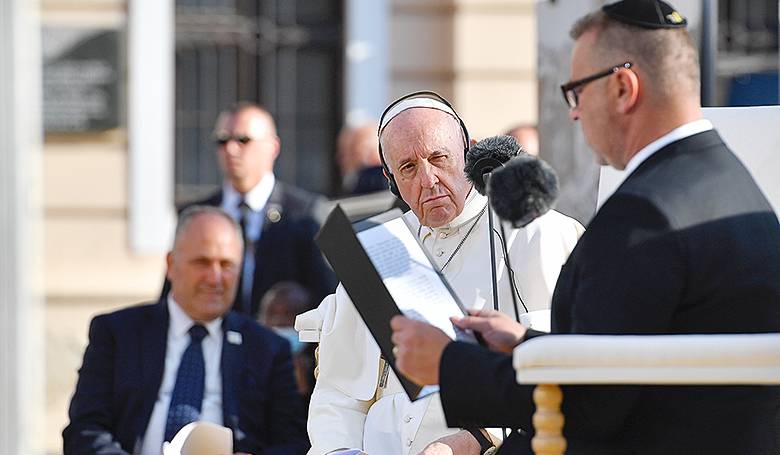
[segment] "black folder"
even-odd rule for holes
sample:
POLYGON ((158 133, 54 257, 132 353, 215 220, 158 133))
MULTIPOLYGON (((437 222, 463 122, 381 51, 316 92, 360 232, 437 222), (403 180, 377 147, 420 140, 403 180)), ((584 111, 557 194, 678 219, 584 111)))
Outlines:
POLYGON ((395 357, 392 350, 390 319, 394 316, 402 314, 356 235, 357 232, 376 226, 401 215, 400 210, 396 209, 373 218, 352 225, 342 209, 337 205, 328 216, 315 240, 332 267, 379 347, 384 358, 396 374, 410 399, 414 400, 419 397, 422 387, 408 379, 398 371, 395 365, 395 357))

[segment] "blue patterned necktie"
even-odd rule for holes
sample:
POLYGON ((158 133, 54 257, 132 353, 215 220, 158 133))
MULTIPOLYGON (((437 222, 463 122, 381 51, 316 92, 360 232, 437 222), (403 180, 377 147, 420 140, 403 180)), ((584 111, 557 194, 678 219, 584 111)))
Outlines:
POLYGON ((236 296, 234 302, 233 309, 239 312, 247 314, 251 313, 251 277, 246 276, 246 259, 248 255, 253 254, 254 250, 248 231, 248 218, 252 210, 242 197, 238 207, 240 214, 240 218, 239 222, 244 244, 244 256, 242 260, 241 269, 238 282, 236 296))
POLYGON ((203 352, 201 342, 208 333, 204 326, 195 323, 189 330, 191 342, 182 355, 168 412, 165 433, 165 441, 170 441, 183 426, 199 419, 204 392, 205 378, 205 368, 203 352))

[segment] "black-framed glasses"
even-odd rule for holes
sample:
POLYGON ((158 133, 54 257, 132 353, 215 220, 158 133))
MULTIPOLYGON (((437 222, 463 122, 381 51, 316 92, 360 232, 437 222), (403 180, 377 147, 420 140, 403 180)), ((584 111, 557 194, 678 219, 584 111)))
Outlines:
POLYGON ((248 143, 253 140, 253 138, 243 135, 239 136, 217 136, 214 141, 220 146, 225 146, 231 141, 235 141, 243 145, 248 143))
POLYGON ((613 74, 617 72, 621 69, 629 69, 633 66, 631 62, 626 62, 620 65, 614 66, 608 69, 578 80, 568 82, 562 85, 561 88, 565 102, 566 102, 570 109, 575 109, 578 105, 578 94, 586 84, 596 80, 613 74))

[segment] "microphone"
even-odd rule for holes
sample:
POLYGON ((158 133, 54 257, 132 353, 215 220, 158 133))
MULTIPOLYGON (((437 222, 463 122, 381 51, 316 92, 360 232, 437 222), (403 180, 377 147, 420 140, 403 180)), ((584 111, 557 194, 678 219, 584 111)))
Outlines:
POLYGON ((503 135, 485 138, 477 143, 471 146, 466 154, 464 171, 469 179, 480 194, 486 195, 486 185, 485 174, 492 172, 514 157, 525 152, 513 136, 503 135))
POLYGON ((502 167, 493 172, 488 185, 487 191, 494 211, 498 217, 513 224, 516 228, 525 226, 551 209, 556 201, 559 193, 557 174, 547 163, 540 159, 527 154, 523 154, 512 159, 502 167))
MULTIPOLYGON (((505 135, 486 138, 471 146, 466 153, 464 171, 468 179, 480 194, 486 195, 486 187, 492 172, 501 167, 512 158, 517 156, 522 150, 515 138, 505 135)), ((493 232, 495 231, 494 226, 492 206, 488 201, 488 215, 489 241, 491 264, 491 273, 493 304, 494 310, 499 311, 498 292, 498 282, 497 278, 495 245, 493 232)))

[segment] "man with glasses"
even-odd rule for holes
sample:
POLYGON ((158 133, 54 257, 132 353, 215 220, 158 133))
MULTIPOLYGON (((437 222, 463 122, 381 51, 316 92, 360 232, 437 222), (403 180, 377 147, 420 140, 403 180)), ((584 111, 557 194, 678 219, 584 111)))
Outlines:
MULTIPOLYGON (((259 302, 270 286, 283 281, 295 281, 302 284, 317 301, 332 292, 336 284, 334 275, 325 262, 313 239, 320 226, 313 216, 322 198, 311 193, 276 180, 273 171, 274 163, 280 153, 281 146, 273 117, 262 106, 242 101, 219 114, 214 131, 218 162, 224 176, 223 188, 196 204, 222 207, 240 224, 246 245, 240 280, 233 308, 237 311, 255 316, 259 313, 259 302)), ((163 295, 169 287, 166 283, 163 295)))
MULTIPOLYGON (((623 0, 582 18, 573 28, 572 81, 562 87, 572 120, 578 121, 599 162, 628 172, 626 180, 600 208, 561 271, 552 302, 552 332, 583 334, 660 334, 780 332, 780 228, 777 217, 750 175, 701 114, 698 55, 685 28, 686 20, 667 3, 655 0, 623 0)), ((564 386, 565 435, 569 444, 567 454, 631 453, 636 454, 731 453, 775 454, 780 446, 780 392, 777 387, 564 386)), ((486 312, 457 322, 459 326, 480 331, 494 352, 451 340, 431 326, 397 316, 392 321, 398 368, 420 384, 439 384, 447 424, 509 426, 531 431, 532 387, 517 385, 509 353, 518 344, 540 333, 526 331, 498 313, 486 312)), ((505 453, 530 453, 529 438, 517 433, 506 444, 505 453)))

